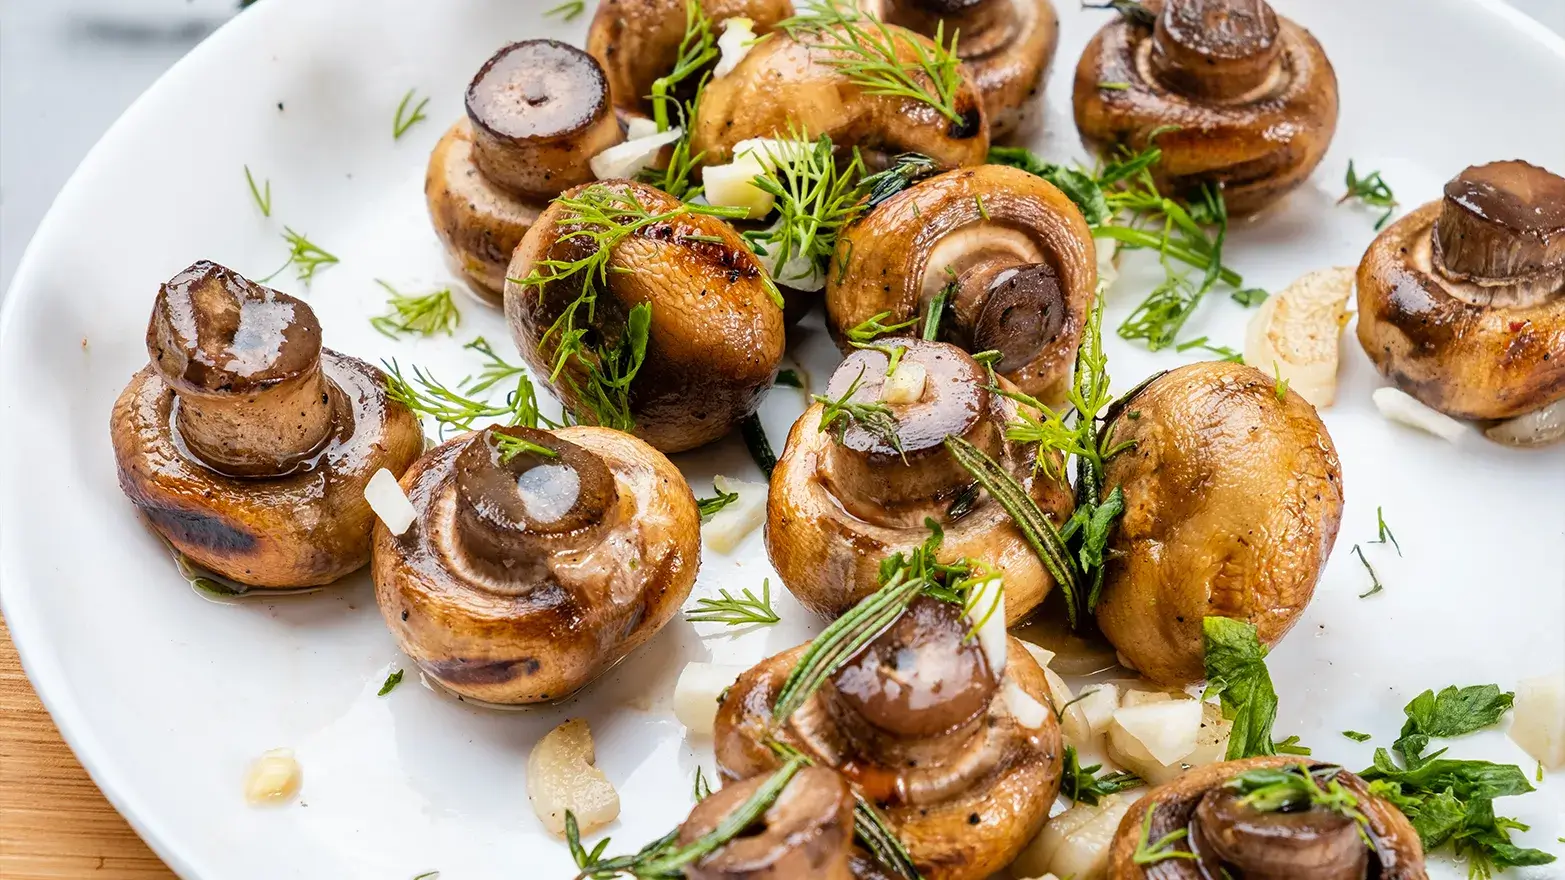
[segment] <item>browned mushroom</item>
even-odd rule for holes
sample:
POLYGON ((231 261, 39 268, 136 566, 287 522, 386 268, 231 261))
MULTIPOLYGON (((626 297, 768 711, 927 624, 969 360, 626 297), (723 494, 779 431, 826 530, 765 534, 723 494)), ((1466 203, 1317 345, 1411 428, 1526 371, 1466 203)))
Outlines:
POLYGON ((161 535, 196 563, 226 578, 252 586, 278 588, 316 586, 336 580, 368 563, 374 516, 363 495, 367 482, 381 467, 399 475, 422 450, 422 433, 414 413, 386 397, 384 373, 365 363, 322 347, 320 326, 309 306, 296 298, 256 284, 217 264, 202 260, 175 276, 159 290, 146 336, 151 363, 135 375, 116 401, 110 425, 121 487, 161 535))
POLYGON ((941 97, 942 89, 931 83, 918 60, 920 50, 929 54, 937 51, 930 40, 899 27, 886 25, 883 32, 869 25, 855 25, 867 36, 853 37, 841 24, 820 29, 797 29, 797 38, 778 31, 753 46, 733 70, 709 82, 701 95, 692 132, 692 153, 704 152, 707 164, 729 161, 738 142, 754 138, 814 139, 825 133, 838 147, 859 147, 873 166, 883 157, 906 152, 921 153, 948 167, 982 163, 988 153, 989 135, 980 95, 965 69, 949 68, 949 94, 941 97), (931 98, 940 97, 940 105, 907 95, 872 94, 876 89, 859 84, 845 65, 853 56, 838 45, 853 40, 868 40, 894 54, 906 75, 931 98))
POLYGON ((1439 411, 1469 419, 1508 419, 1541 409, 1565 398, 1565 179, 1529 163, 1514 160, 1469 167, 1446 185, 1443 200, 1419 207, 1384 230, 1370 246, 1358 268, 1358 339, 1376 367, 1402 390, 1439 411))
POLYGON ((1075 355, 1097 287, 1096 253, 1091 231, 1074 203, 1052 184, 1018 169, 995 164, 951 171, 919 183, 887 199, 846 228, 840 235, 828 278, 826 301, 828 324, 840 346, 849 350, 852 329, 879 315, 884 325, 923 319, 937 296, 949 289, 949 299, 939 323, 941 337, 972 352, 995 350, 1003 356, 994 368, 1026 393, 1054 406, 1063 401, 1070 382, 1075 355))
POLYGON ((487 60, 466 91, 467 117, 451 126, 429 157, 425 189, 432 221, 454 265, 481 296, 497 302, 502 292, 512 252, 551 198, 573 186, 594 179, 587 160, 624 138, 610 105, 608 85, 601 67, 589 54, 554 40, 530 40, 509 45, 487 60))
POLYGON ((677 469, 662 454, 629 435, 601 428, 573 427, 551 432, 512 427, 486 429, 442 443, 414 463, 400 481, 418 515, 407 531, 394 536, 384 523, 376 525, 373 571, 379 608, 403 651, 431 678, 465 698, 504 705, 556 700, 575 692, 625 657, 669 622, 692 588, 700 561, 699 514, 693 495, 677 469))
MULTIPOLYGON (((604 0, 598 6, 587 35, 586 51, 600 62, 606 74, 615 107, 627 113, 645 116, 652 115, 652 86, 657 79, 672 72, 680 58, 681 44, 686 36, 688 0, 604 0)), ((794 14, 790 0, 703 0, 697 5, 713 30, 720 33, 724 20, 732 18, 750 18, 756 35, 768 34, 774 25, 794 14)), ((700 78, 698 73, 685 79, 692 87, 700 78)), ((683 101, 691 95, 674 95, 683 101)))
POLYGON ((948 41, 956 40, 956 52, 968 69, 984 101, 991 137, 997 140, 1029 128, 1042 106, 1041 89, 1058 44, 1058 17, 1051 0, 862 0, 859 5, 866 13, 932 38, 938 34, 948 41))
POLYGON ((986 370, 954 346, 909 338, 886 338, 849 356, 832 374, 826 395, 831 399, 876 405, 888 386, 886 351, 902 350, 897 372, 924 375, 909 403, 881 404, 890 421, 880 427, 844 416, 823 427, 824 404, 813 404, 796 422, 771 478, 765 539, 770 558, 785 586, 808 608, 826 617, 835 618, 879 587, 879 560, 898 551, 911 551, 929 538, 927 519, 944 528, 941 559, 975 558, 1004 575, 1007 621, 1017 622, 1038 606, 1055 582, 999 502, 982 492, 944 444, 948 436, 962 437, 995 459, 1021 483, 1036 502, 1060 524, 1069 518, 1074 502, 1066 482, 1036 467, 1036 445, 1006 441, 1003 426, 1016 417, 1019 403, 989 391, 986 370))
POLYGON ((1336 76, 1319 43, 1302 26, 1276 15, 1265 0, 1152 0, 1099 30, 1085 49, 1075 72, 1074 104, 1076 124, 1088 146, 1103 153, 1121 145, 1137 151, 1147 148, 1154 133, 1163 158, 1152 170, 1161 190, 1192 198, 1204 184, 1221 185, 1230 216, 1249 215, 1276 201, 1305 180, 1323 156, 1334 133, 1338 111, 1336 76))
POLYGON ((1392 804, 1371 792, 1364 779, 1331 764, 1293 757, 1261 757, 1199 767, 1148 793, 1127 812, 1116 834, 1110 857, 1109 875, 1117 880, 1196 880, 1227 875, 1256 880, 1287 880, 1304 876, 1316 880, 1426 880, 1424 857, 1419 835, 1405 816, 1392 804), (1150 860, 1136 855, 1173 834, 1164 851, 1181 854, 1150 860), (1327 804, 1309 796, 1310 786, 1334 795, 1327 804))
POLYGON ((1307 604, 1335 541, 1343 508, 1341 468, 1331 439, 1312 405, 1255 368, 1220 361, 1187 365, 1161 375, 1111 410, 1106 428, 1116 443, 1135 444, 1106 462, 1103 491, 1123 490, 1125 514, 1110 539, 1105 581, 1096 613, 1098 624, 1125 664, 1162 685, 1184 685, 1204 679, 1203 617, 1220 615, 1256 625, 1260 642, 1269 647, 1285 636, 1307 604))
POLYGON ((967 635, 971 624, 959 605, 924 596, 917 599, 894 624, 845 664, 787 720, 776 723, 771 716, 781 688, 808 645, 770 658, 742 675, 723 699, 716 722, 715 745, 718 763, 726 778, 747 778, 775 768, 780 761, 768 742, 776 740, 801 751, 818 765, 840 771, 862 797, 877 805, 927 880, 981 880, 1011 862, 1042 825, 1060 785, 1062 747, 1043 672, 1020 643, 1011 638, 1002 669, 991 667, 988 653, 967 635))
MULTIPOLYGON (((812 877, 821 880, 852 880, 855 800, 841 776, 827 769, 808 767, 799 770, 757 821, 717 849, 683 869, 687 880, 726 880, 733 877, 748 880, 795 880, 812 877)), ((714 831, 770 780, 770 774, 726 785, 697 804, 679 830, 678 842, 685 846, 714 831)))
POLYGON ((536 376, 542 376, 571 413, 583 421, 635 432, 663 452, 685 451, 720 438, 755 410, 776 372, 784 348, 784 318, 765 272, 732 226, 647 185, 622 181, 571 189, 545 211, 514 253, 506 295, 506 313, 515 342, 536 376), (558 265, 597 256, 593 267, 566 273, 558 265), (650 330, 637 322, 638 311, 650 311, 650 330), (644 344, 644 360, 637 360, 636 346, 644 344))

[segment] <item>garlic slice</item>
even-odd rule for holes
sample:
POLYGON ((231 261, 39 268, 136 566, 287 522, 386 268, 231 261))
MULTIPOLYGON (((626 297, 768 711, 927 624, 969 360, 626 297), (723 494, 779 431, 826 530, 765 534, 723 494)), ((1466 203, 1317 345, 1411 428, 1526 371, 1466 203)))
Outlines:
POLYGON ((690 733, 709 736, 714 732, 715 718, 722 695, 747 668, 739 665, 698 662, 689 662, 681 672, 674 691, 674 715, 690 733))
POLYGON ((302 770, 291 749, 282 748, 270 750, 264 753, 248 767, 244 783, 246 800, 252 805, 279 804, 292 800, 297 794, 302 784, 302 770))
POLYGON ((388 469, 380 468, 368 481, 364 490, 364 497, 371 509, 393 535, 399 536, 405 533, 417 517, 417 512, 396 478, 388 469))
POLYGON ((678 140, 682 134, 682 128, 672 128, 666 131, 624 141, 600 152, 589 160, 589 166, 598 180, 623 179, 631 178, 654 162, 660 150, 665 146, 678 140))
POLYGON ((1398 389, 1389 386, 1375 389, 1371 397, 1381 415, 1392 421, 1429 433, 1455 445, 1461 444, 1472 431, 1469 425, 1433 409, 1398 389))
POLYGON ((720 27, 722 32, 716 41, 720 54, 718 63, 713 70, 713 78, 720 78, 731 72, 745 57, 758 39, 754 31, 754 22, 750 18, 738 16, 722 20, 720 27))
POLYGON ((586 834, 613 821, 620 813, 619 795, 603 772, 595 764, 595 746, 590 729, 583 719, 570 719, 547 734, 534 747, 528 757, 526 787, 534 811, 547 830, 556 835, 564 835, 566 811, 574 814, 581 834, 586 834))
POLYGON ((927 369, 921 364, 913 362, 900 362, 893 373, 887 378, 882 387, 881 400, 888 404, 910 404, 918 402, 923 396, 927 382, 927 369))
POLYGON ((1249 322, 1244 351, 1244 362, 1266 373, 1278 375, 1288 386, 1317 408, 1329 407, 1335 400, 1341 333, 1349 318, 1346 304, 1353 290, 1354 268, 1336 267, 1308 273, 1263 302, 1249 322))
POLYGON ((1513 719, 1509 732, 1510 739, 1549 770, 1565 769, 1565 672, 1520 681, 1517 686, 1513 719))
POLYGON ((754 178, 766 173, 767 168, 754 152, 738 154, 733 162, 721 165, 710 165, 703 167, 701 171, 705 197, 710 204, 721 207, 743 208, 746 212, 744 219, 756 220, 764 217, 771 211, 774 204, 774 196, 754 185, 754 178))
POLYGON ((714 514, 701 526, 703 545, 722 554, 732 553, 746 537, 765 521, 769 485, 762 482, 734 480, 718 474, 713 480, 714 486, 719 492, 739 494, 739 498, 714 514))

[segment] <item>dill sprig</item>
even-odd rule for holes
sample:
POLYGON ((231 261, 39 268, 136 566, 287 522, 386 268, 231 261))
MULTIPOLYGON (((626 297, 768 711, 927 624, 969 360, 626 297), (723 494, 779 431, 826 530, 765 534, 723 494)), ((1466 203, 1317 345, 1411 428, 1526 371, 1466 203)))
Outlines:
POLYGON ((485 364, 477 376, 470 376, 460 384, 470 393, 480 393, 487 390, 494 385, 518 375, 525 375, 525 368, 508 363, 495 352, 490 344, 482 335, 462 347, 481 353, 485 359, 485 364))
POLYGON ((744 588, 740 597, 732 596, 727 589, 719 589, 720 599, 698 598, 696 609, 685 614, 686 620, 692 622, 714 622, 732 626, 769 625, 779 622, 780 618, 771 606, 769 579, 763 579, 763 595, 758 599, 749 588, 744 588))
POLYGON ((882 322, 893 314, 889 311, 882 311, 845 332, 850 343, 860 344, 870 342, 881 336, 897 333, 918 324, 917 317, 889 325, 882 322))
POLYGON ((1356 198, 1366 205, 1386 209, 1373 226, 1376 231, 1382 229, 1392 216, 1398 204, 1390 187, 1383 180, 1379 171, 1373 171, 1361 177, 1356 172, 1353 161, 1350 159, 1345 179, 1346 192, 1337 200, 1339 205, 1356 198))
POLYGON ((682 201, 691 201, 703 193, 704 187, 695 183, 695 175, 705 156, 705 152, 691 154, 691 139, 693 131, 691 121, 694 117, 694 110, 709 79, 709 73, 699 81, 694 99, 679 106, 681 132, 679 138, 672 144, 668 163, 662 168, 649 167, 641 169, 635 178, 640 182, 649 184, 682 201))
POLYGON ((544 17, 558 17, 567 22, 572 21, 583 13, 585 9, 585 0, 569 0, 544 12, 544 17))
POLYGON ((270 218, 272 213, 272 195, 269 178, 264 183, 264 187, 258 187, 249 167, 245 165, 244 170, 248 185, 254 200, 264 217, 270 218))
POLYGON ((1241 353, 1227 346, 1220 346, 1211 344, 1208 336, 1202 336, 1177 345, 1176 351, 1182 353, 1197 349, 1218 355, 1222 360, 1234 363, 1243 363, 1243 357, 1241 353))
POLYGON ((1180 828, 1170 832, 1155 842, 1150 840, 1152 816, 1156 806, 1155 802, 1148 805, 1142 824, 1140 839, 1132 857, 1133 863, 1139 865, 1153 864, 1170 859, 1196 860, 1200 857, 1189 851, 1177 849, 1176 845, 1188 836, 1188 828, 1180 828))
POLYGON ((890 446, 899 453, 904 454, 899 432, 899 425, 890 407, 880 402, 864 402, 851 400, 859 389, 866 369, 862 369, 842 395, 835 399, 822 395, 812 395, 812 400, 823 405, 818 431, 831 432, 838 443, 842 443, 847 429, 855 423, 890 446))
POLYGON ((428 97, 424 98, 410 108, 416 93, 417 89, 409 89, 400 102, 395 115, 393 131, 395 140, 399 140, 407 131, 420 122, 424 121, 428 118, 423 112, 429 101, 428 97))
POLYGON ((265 283, 283 272, 290 266, 295 266, 296 278, 307 286, 311 284, 316 273, 321 269, 338 263, 339 259, 312 242, 304 235, 285 226, 283 236, 290 247, 289 259, 278 270, 262 279, 260 283, 265 283))
POLYGON ((767 229, 743 233, 746 242, 756 253, 771 260, 776 279, 785 283, 803 281, 824 276, 842 228, 858 213, 858 184, 865 169, 855 148, 849 161, 840 168, 835 158, 831 138, 825 135, 809 145, 795 131, 786 146, 766 146, 768 171, 754 178, 754 185, 773 196, 777 218, 767 229))
POLYGON ((928 104, 957 127, 969 124, 956 107, 956 97, 962 86, 961 61, 956 52, 957 36, 954 32, 948 45, 945 41, 943 21, 936 26, 932 50, 910 32, 866 16, 846 0, 821 0, 776 26, 796 40, 801 33, 819 37, 820 45, 834 55, 825 62, 839 69, 854 83, 873 95, 900 97, 928 104), (899 57, 898 42, 912 50, 914 58, 906 62, 899 57))
POLYGON ((438 333, 453 334, 461 320, 450 289, 446 288, 422 295, 402 294, 387 282, 376 279, 377 283, 389 293, 388 305, 390 310, 387 314, 371 318, 370 322, 375 329, 390 338, 395 338, 399 332, 428 336, 438 333))
POLYGON ((1385 544, 1389 541, 1395 548, 1398 556, 1403 556, 1399 543, 1384 519, 1383 512, 1383 507, 1377 505, 1377 516, 1378 538, 1369 542, 1374 543, 1385 544))
POLYGON ((469 397, 442 384, 429 373, 414 365, 412 381, 404 377, 399 364, 393 360, 383 364, 387 374, 387 394, 419 415, 436 419, 442 436, 451 428, 464 431, 473 430, 476 422, 485 419, 496 419, 509 426, 516 425, 538 428, 540 424, 559 427, 539 413, 535 388, 526 373, 518 374, 518 384, 503 404, 490 403, 469 397))
POLYGON ((523 438, 503 433, 493 433, 496 448, 500 453, 500 459, 502 463, 509 462, 518 455, 525 453, 536 455, 546 458, 558 458, 558 453, 554 450, 523 438))
POLYGON ((685 30, 679 46, 679 52, 673 70, 653 81, 650 97, 653 104, 653 118, 660 132, 670 130, 669 103, 679 104, 672 94, 679 84, 699 72, 719 55, 712 29, 711 19, 705 15, 698 0, 685 0, 685 30))

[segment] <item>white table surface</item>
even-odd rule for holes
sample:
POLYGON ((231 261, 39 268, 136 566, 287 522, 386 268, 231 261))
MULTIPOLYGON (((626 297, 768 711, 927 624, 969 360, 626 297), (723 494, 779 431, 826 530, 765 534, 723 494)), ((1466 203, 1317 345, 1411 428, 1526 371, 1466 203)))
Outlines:
MULTIPOLYGON (((55 196, 84 155, 125 108, 169 66, 236 11, 238 0, 0 0, 0 291, 6 290, 26 245, 55 196)), ((1546 26, 1565 34, 1565 0, 1510 0, 1546 26)), ((112 234, 113 230, 93 230, 98 234, 112 234)))

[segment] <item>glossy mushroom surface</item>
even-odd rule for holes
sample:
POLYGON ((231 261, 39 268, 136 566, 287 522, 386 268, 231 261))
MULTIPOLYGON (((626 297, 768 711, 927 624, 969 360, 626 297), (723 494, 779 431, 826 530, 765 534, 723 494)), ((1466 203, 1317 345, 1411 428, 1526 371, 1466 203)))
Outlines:
POLYGON ((1020 643, 1010 639, 1003 671, 991 669, 985 652, 966 634, 970 625, 959 606, 923 596, 893 625, 838 672, 779 728, 772 725, 772 707, 783 684, 807 645, 774 656, 740 676, 721 703, 716 723, 715 750, 724 778, 747 778, 774 769, 780 762, 765 740, 772 736, 843 775, 856 791, 880 809, 927 880, 981 880, 1010 863, 1043 824, 1060 784, 1062 745, 1057 721, 1048 706, 1045 675, 1020 643), (1015 700, 1031 705, 1013 710, 1015 700))
POLYGON ((1163 158, 1152 170, 1160 190, 1190 199, 1206 184, 1221 185, 1230 216, 1250 215, 1275 202, 1304 181, 1322 158, 1334 133, 1338 112, 1336 75, 1319 42, 1299 24, 1277 15, 1264 0, 1147 0, 1156 21, 1149 23, 1133 15, 1121 16, 1099 30, 1086 47, 1077 67, 1073 91, 1076 124, 1088 146, 1102 154, 1121 146, 1144 151, 1154 131, 1163 158))
MULTIPOLYGON (((859 147, 872 166, 903 152, 921 153, 948 167, 979 164, 986 158, 990 137, 978 90, 965 70, 960 71, 952 101, 954 120, 924 101, 904 96, 871 94, 837 63, 849 57, 843 50, 832 48, 833 41, 846 40, 839 27, 831 34, 799 31, 797 39, 779 31, 756 43, 732 71, 709 82, 702 94, 692 134, 691 153, 705 152, 708 165, 730 161, 735 144, 751 138, 800 138, 812 140, 825 133, 839 147, 859 147)), ((889 25, 899 64, 916 65, 919 47, 933 53, 933 45, 926 37, 889 25)))
POLYGON ((947 44, 956 37, 956 51, 982 96, 991 135, 996 140, 1035 129, 1042 116, 1044 80, 1055 55, 1059 34, 1058 16, 1051 0, 864 0, 858 5, 868 14, 933 39, 938 33, 947 44))
POLYGON ((890 313, 882 322, 889 325, 912 319, 923 320, 937 295, 955 285, 940 325, 940 338, 972 352, 996 350, 1003 354, 995 369, 1025 392, 1053 406, 1063 402, 1071 378, 1075 356, 1097 286, 1096 251, 1091 232, 1077 207, 1058 188, 1034 175, 1008 166, 985 165, 947 172, 911 186, 870 210, 841 233, 828 275, 826 301, 828 325, 843 351, 850 350, 848 331, 878 314, 890 313))
MULTIPOLYGON (((952 345, 896 336, 876 341, 879 346, 904 348, 899 368, 924 369, 926 377, 920 397, 911 403, 887 404, 897 425, 900 453, 885 437, 855 423, 843 430, 839 443, 835 429, 821 430, 823 404, 815 403, 795 422, 771 479, 765 533, 767 551, 783 583, 807 609, 833 619, 879 587, 879 561, 897 552, 911 552, 930 536, 926 518, 941 524, 945 535, 938 554, 944 562, 972 557, 1004 575, 1007 621, 1017 622, 1038 606, 1055 583, 1004 509, 978 485, 943 443, 949 435, 964 438, 1001 464, 1057 524, 1068 520, 1074 501, 1067 485, 1035 466, 1035 445, 1007 442, 1003 425, 1016 418, 1019 404, 989 390, 985 369, 952 345)), ((857 382, 852 401, 870 403, 881 400, 889 357, 881 350, 867 349, 850 354, 831 376, 826 395, 837 401, 857 382)))
POLYGON ((374 575, 378 604, 401 649, 432 679, 465 698, 503 706, 564 699, 614 665, 668 623, 690 592, 700 561, 699 514, 693 495, 677 469, 662 454, 627 434, 600 428, 574 427, 548 432, 512 426, 474 432, 439 445, 415 462, 400 481, 419 516, 404 534, 394 536, 383 523, 376 525, 374 575), (552 453, 510 449, 507 437, 525 441, 552 453))
MULTIPOLYGON (((724 845, 683 869, 687 880, 853 880, 854 816, 855 802, 851 790, 840 775, 824 768, 806 767, 799 770, 758 820, 724 845)), ((727 785, 698 802, 679 831, 678 842, 686 846, 716 829, 768 782, 769 773, 727 785)))
POLYGON ((1282 756, 1245 759, 1198 767, 1147 793, 1126 814, 1117 831, 1110 856, 1109 876, 1121 880, 1204 880, 1229 874, 1249 880, 1286 880, 1303 877, 1320 880, 1423 880, 1427 877, 1419 835, 1398 808, 1370 792, 1367 782, 1354 774, 1312 759, 1282 756), (1274 811, 1260 811, 1231 785, 1243 773, 1261 770, 1292 770, 1307 769, 1325 785, 1334 780, 1349 794, 1363 821, 1319 805, 1302 805, 1274 811), (1134 857, 1143 840, 1155 841, 1186 828, 1185 838, 1173 844, 1174 850, 1188 855, 1138 864, 1134 857), (1150 810, 1150 832, 1145 825, 1150 810))
POLYGON ((1485 420, 1514 418, 1543 409, 1565 398, 1565 178, 1528 163, 1513 160, 1470 167, 1446 184, 1443 200, 1423 205, 1384 229, 1367 250, 1357 270, 1359 341, 1377 368, 1401 389, 1433 408, 1460 418, 1485 420))
MULTIPOLYGON (((615 108, 626 113, 650 117, 654 109, 650 97, 654 82, 676 68, 686 30, 686 0, 603 0, 597 8, 587 34, 586 51, 599 61, 606 73, 615 108)), ((699 5, 702 13, 709 19, 714 37, 721 34, 726 18, 750 18, 756 35, 767 35, 774 25, 795 13, 789 0, 702 0, 699 5)), ((699 73, 685 80, 692 90, 700 77, 699 73)), ((675 94, 676 99, 688 100, 693 94, 675 94)))
POLYGON ((466 117, 453 125, 435 146, 427 168, 425 190, 432 221, 455 269, 485 298, 498 303, 513 250, 549 202, 563 190, 594 179, 587 160, 624 139, 609 100, 608 82, 594 58, 570 45, 551 40, 528 40, 506 46, 485 63, 466 89, 466 117))
POLYGON ((115 402, 110 427, 121 488, 159 533, 194 562, 230 580, 257 587, 284 588, 315 586, 334 581, 368 563, 373 515, 362 493, 371 476, 382 467, 400 474, 422 451, 422 433, 414 413, 387 397, 384 374, 372 366, 322 347, 320 326, 307 303, 252 282, 219 265, 202 260, 174 277, 160 288, 146 335, 150 364, 134 376, 115 402))
POLYGON ((1103 491, 1123 490, 1126 512, 1109 540, 1105 581, 1095 617, 1124 663, 1160 685, 1185 685, 1204 679, 1203 617, 1224 616, 1254 624, 1261 644, 1271 647, 1288 632, 1308 603, 1336 538, 1343 510, 1342 470, 1332 441, 1313 407, 1294 391, 1279 392, 1276 380, 1251 367, 1218 361, 1187 365, 1160 375, 1128 399, 1115 404, 1105 428, 1117 443, 1136 444, 1106 462, 1103 491))

